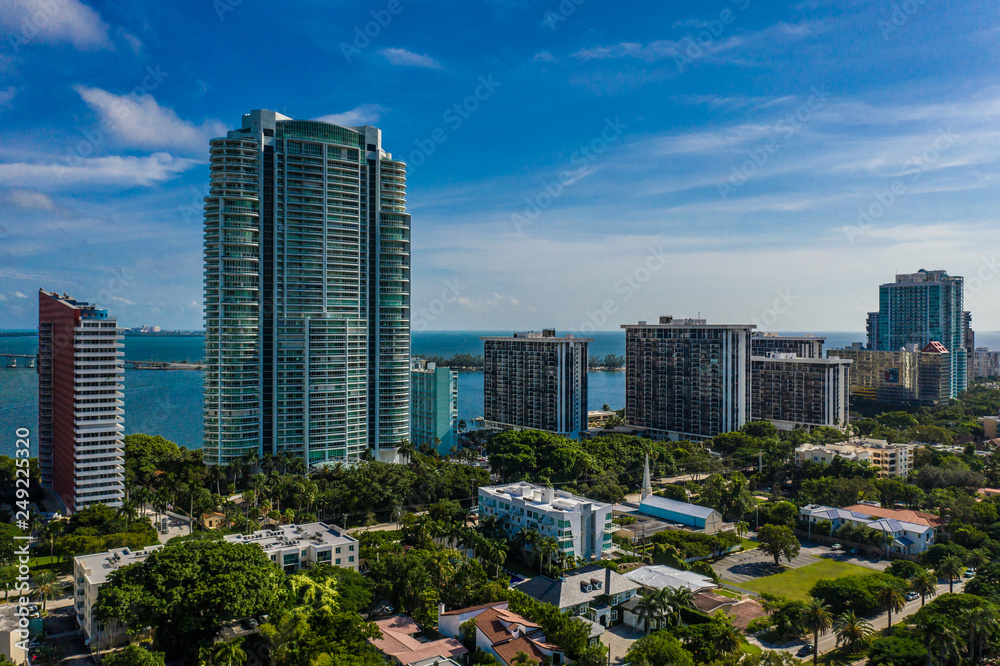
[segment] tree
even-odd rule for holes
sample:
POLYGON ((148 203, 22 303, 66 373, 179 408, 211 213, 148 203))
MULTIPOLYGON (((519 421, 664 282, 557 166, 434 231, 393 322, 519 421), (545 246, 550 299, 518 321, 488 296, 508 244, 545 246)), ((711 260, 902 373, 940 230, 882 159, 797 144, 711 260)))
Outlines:
POLYGON ((165 659, 163 653, 147 651, 137 644, 128 645, 125 649, 110 654, 103 658, 103 662, 104 666, 165 666, 165 659))
POLYGON ((814 666, 817 662, 818 656, 818 640, 820 633, 824 633, 833 627, 833 619, 829 611, 829 607, 823 602, 815 598, 810 598, 801 614, 801 621, 803 628, 814 633, 814 645, 813 660, 814 666))
POLYGON ((834 623, 834 628, 837 638, 837 647, 843 646, 848 654, 855 654, 868 645, 871 641, 874 631, 871 625, 867 620, 858 617, 851 611, 838 615, 834 623))
POLYGON ((783 556, 789 562, 799 555, 800 543, 790 528, 782 525, 763 525, 758 532, 759 549, 773 557, 775 565, 779 565, 779 558, 783 556))
POLYGON ((244 641, 244 637, 236 637, 228 641, 218 644, 214 652, 213 661, 214 666, 241 666, 247 661, 247 654, 241 647, 244 641))
POLYGON ((887 631, 890 636, 892 633, 892 613, 897 612, 903 609, 905 605, 905 600, 901 591, 896 585, 887 583, 880 587, 876 593, 876 598, 880 609, 888 613, 887 622, 887 631))
POLYGON ((681 626, 681 609, 685 607, 690 608, 694 606, 694 596, 692 591, 686 587, 680 587, 675 589, 663 588, 667 592, 666 597, 667 607, 673 610, 676 617, 676 622, 677 626, 681 626))
POLYGON ((641 596, 636 606, 637 613, 645 622, 645 627, 647 635, 652 631, 652 620, 659 616, 661 609, 661 605, 660 601, 655 594, 650 591, 641 596))
POLYGON ((274 601, 283 573, 256 544, 242 544, 223 541, 187 541, 167 545, 151 554, 146 560, 112 572, 99 594, 95 609, 96 619, 105 622, 118 617, 135 630, 152 626, 156 648, 163 650, 170 661, 181 659, 194 661, 200 647, 210 644, 222 626, 235 618, 262 613, 274 601))
POLYGON ((59 596, 60 590, 60 586, 56 574, 48 568, 40 571, 34 578, 36 584, 35 593, 42 602, 42 609, 46 610, 48 600, 59 596))
POLYGON ((626 655, 626 662, 636 664, 644 662, 651 665, 694 666, 694 661, 691 654, 686 651, 678 639, 666 632, 658 632, 641 638, 632 644, 626 655))
POLYGON ((932 596, 936 593, 937 585, 937 576, 928 570, 924 570, 909 579, 909 585, 911 590, 921 596, 921 607, 924 607, 926 596, 932 596))
POLYGON ((924 666, 927 661, 927 649, 917 641, 911 638, 891 637, 882 637, 874 640, 868 650, 868 666, 924 666))
POLYGON ((954 580, 962 575, 965 569, 965 565, 963 559, 956 555, 950 555, 941 560, 936 567, 936 573, 940 576, 948 580, 950 593, 954 593, 954 580))

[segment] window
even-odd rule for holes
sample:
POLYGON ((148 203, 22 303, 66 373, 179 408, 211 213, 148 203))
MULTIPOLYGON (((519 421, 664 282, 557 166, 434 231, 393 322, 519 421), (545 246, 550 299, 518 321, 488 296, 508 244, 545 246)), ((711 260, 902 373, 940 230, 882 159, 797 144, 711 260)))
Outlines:
POLYGON ((335 563, 337 566, 341 565, 341 558, 336 558, 335 563))
POLYGON ((353 557, 355 556, 349 556, 348 561, 351 563, 353 563, 355 558, 353 557))
POLYGON ((614 621, 618 619, 618 611, 616 610, 612 610, 611 613, 611 617, 612 621, 614 621))
POLYGON ((339 554, 341 553, 341 547, 336 547, 336 553, 339 554))

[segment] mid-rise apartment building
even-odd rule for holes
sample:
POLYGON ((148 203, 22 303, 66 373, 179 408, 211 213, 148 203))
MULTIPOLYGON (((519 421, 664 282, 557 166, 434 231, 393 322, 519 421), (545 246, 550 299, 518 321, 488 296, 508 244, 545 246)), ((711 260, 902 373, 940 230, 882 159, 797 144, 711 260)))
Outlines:
POLYGON ((808 461, 830 463, 836 458, 843 458, 850 461, 865 462, 879 468, 878 478, 905 477, 913 470, 914 451, 917 445, 906 443, 897 443, 891 444, 884 440, 858 438, 845 443, 829 444, 805 444, 795 449, 796 462, 801 463, 808 461))
POLYGON ((805 359, 814 359, 823 358, 823 348, 826 338, 812 335, 784 335, 772 332, 753 331, 751 337, 751 356, 765 357, 773 353, 792 354, 805 359))
POLYGON ((762 356, 754 355, 751 360, 751 419, 771 421, 778 428, 788 430, 801 426, 809 428, 818 426, 843 427, 849 420, 850 359, 812 357, 802 358, 793 353, 771 351, 762 356))
POLYGON ((411 442, 416 446, 428 446, 435 449, 442 455, 448 454, 457 444, 458 402, 457 372, 446 367, 437 367, 435 363, 419 359, 413 359, 411 371, 411 442))
POLYGON ((39 457, 42 485, 53 489, 70 514, 95 503, 119 508, 124 495, 123 441, 124 437, 124 362, 123 339, 114 317, 109 317, 107 311, 69 297, 39 290, 39 347, 37 369, 39 381, 39 457))
POLYGON ((572 336, 557 337, 554 329, 545 329, 541 332, 516 333, 510 337, 491 336, 481 338, 484 344, 484 415, 486 428, 496 430, 516 429, 539 430, 575 437, 588 428, 587 399, 588 344, 592 339, 572 336))
MULTIPOLYGON (((358 570, 360 562, 359 542, 340 527, 318 522, 300 525, 281 525, 247 534, 232 534, 224 537, 228 542, 259 545, 272 561, 289 573, 323 564, 358 570)), ((93 615, 92 609, 98 598, 99 592, 111 573, 127 565, 142 562, 164 545, 154 545, 141 550, 121 548, 95 554, 76 556, 73 562, 74 602, 78 624, 89 639, 100 636, 102 641, 109 639, 113 641, 125 636, 124 627, 115 627, 115 635, 109 635, 93 615)))
POLYGON ((601 559, 604 552, 612 549, 612 512, 611 505, 562 491, 525 482, 519 482, 497 486, 481 487, 478 494, 480 519, 496 515, 509 535, 513 536, 523 529, 533 529, 543 536, 556 538, 561 553, 584 560, 601 559))
POLYGON ((976 347, 974 353, 974 378, 996 377, 1000 377, 1000 351, 991 351, 985 347, 976 347))
POLYGON ((950 354, 940 343, 930 343, 921 348, 909 344, 907 349, 896 351, 875 351, 852 348, 827 350, 828 358, 851 359, 850 380, 850 394, 859 397, 891 403, 933 405, 948 399, 951 373, 950 354))
POLYGON ((707 324, 705 319, 677 319, 664 315, 654 324, 642 323, 621 325, 626 331, 626 418, 629 424, 647 429, 650 436, 661 438, 701 440, 738 429, 751 419, 751 349, 750 335, 754 325, 707 324))
POLYGON ((973 336, 970 329, 971 315, 963 310, 964 282, 961 276, 949 276, 945 270, 921 270, 912 274, 897 274, 894 282, 879 286, 879 310, 868 315, 868 349, 874 351, 895 352, 910 344, 922 348, 930 342, 938 342, 950 353, 947 398, 953 398, 966 389, 969 379, 968 365, 973 353, 973 336))
POLYGON ((250 452, 300 455, 309 466, 330 461, 353 461, 369 450, 379 459, 394 459, 399 442, 410 437, 409 391, 410 217, 406 210, 406 166, 383 149, 381 131, 374 127, 343 127, 325 122, 295 120, 273 111, 255 110, 243 116, 242 126, 210 142, 210 190, 204 205, 204 291, 205 323, 204 455, 209 464, 227 464, 250 452))

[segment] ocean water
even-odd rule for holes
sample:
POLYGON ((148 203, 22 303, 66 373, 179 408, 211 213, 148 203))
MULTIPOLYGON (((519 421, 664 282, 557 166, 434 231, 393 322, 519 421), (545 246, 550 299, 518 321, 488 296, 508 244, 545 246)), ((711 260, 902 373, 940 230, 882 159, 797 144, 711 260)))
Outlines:
MULTIPOLYGON (((127 369, 125 373, 125 433, 160 434, 186 448, 202 447, 202 372, 173 370, 165 371, 127 369)), ((34 369, 8 369, 0 366, 0 455, 11 455, 15 448, 15 430, 24 427, 30 429, 33 446, 37 441, 37 375, 34 369)), ((201 336, 177 337, 129 337, 125 337, 125 359, 142 361, 196 361, 203 357, 203 340, 201 336)), ((501 334, 510 335, 510 331, 465 332, 413 332, 412 355, 438 355, 447 357, 457 353, 482 354, 480 336, 501 334)), ((624 372, 590 372, 588 379, 588 400, 590 409, 600 409, 604 403, 615 409, 624 407, 624 372)), ((460 372, 458 378, 459 418, 471 423, 473 418, 482 415, 483 393, 483 374, 479 372, 460 372)), ((590 346, 590 356, 604 356, 610 353, 624 355, 625 336, 623 331, 590 333, 594 341, 590 346)), ((37 336, 0 337, 0 353, 37 354, 37 336)), ((863 332, 815 333, 826 338, 826 348, 834 348, 865 340, 863 332)), ((1000 350, 1000 332, 976 333, 976 345, 1000 350)))

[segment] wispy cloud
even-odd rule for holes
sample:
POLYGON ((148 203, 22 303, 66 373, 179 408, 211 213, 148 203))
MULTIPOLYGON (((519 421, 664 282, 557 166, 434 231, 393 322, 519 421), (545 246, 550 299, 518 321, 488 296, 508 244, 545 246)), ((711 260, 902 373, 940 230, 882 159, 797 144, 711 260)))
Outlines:
POLYGON ((375 104, 364 104, 347 111, 339 113, 325 115, 317 118, 315 120, 343 126, 357 126, 374 123, 378 121, 386 111, 381 105, 375 104))
POLYGON ((36 191, 23 189, 14 189, 0 194, 0 201, 4 201, 21 210, 38 210, 50 212, 55 212, 57 208, 56 204, 50 196, 44 193, 36 191))
POLYGON ((416 67, 430 69, 444 69, 444 67, 435 59, 427 55, 419 54, 400 48, 386 48, 378 52, 392 64, 402 66, 416 67))
POLYGON ((6 0, 0 7, 0 24, 9 35, 13 44, 26 43, 36 41, 52 44, 69 43, 81 50, 113 49, 113 45, 108 35, 109 27, 95 10, 77 0, 6 0))
POLYGON ((23 299, 27 299, 29 297, 23 293, 19 291, 15 291, 14 294, 17 298, 23 299))
POLYGON ((207 153, 208 140, 217 136, 225 135, 227 128, 221 121, 209 120, 199 125, 180 119, 173 109, 159 105, 150 93, 135 97, 131 95, 116 95, 101 89, 78 85, 73 88, 110 129, 111 133, 127 147, 150 149, 162 148, 177 149, 197 153, 207 153))
POLYGON ((0 89, 0 110, 5 110, 8 108, 18 92, 18 88, 14 86, 10 86, 4 89, 0 89))
POLYGON ((14 162, 0 165, 0 185, 19 187, 52 189, 67 186, 83 184, 107 184, 143 186, 166 180, 197 165, 198 160, 172 157, 169 153, 158 152, 145 157, 125 156, 109 156, 75 161, 71 164, 53 162, 41 163, 14 162))

